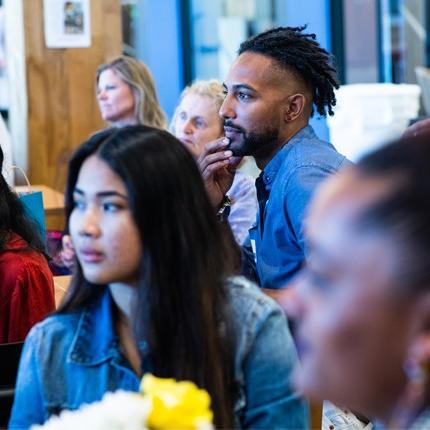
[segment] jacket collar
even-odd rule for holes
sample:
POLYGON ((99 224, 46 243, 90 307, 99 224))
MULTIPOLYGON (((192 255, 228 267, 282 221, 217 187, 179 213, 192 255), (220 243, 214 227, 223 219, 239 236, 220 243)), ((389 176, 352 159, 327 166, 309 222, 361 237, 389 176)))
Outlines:
POLYGON ((68 353, 67 361, 89 366, 96 365, 115 357, 119 356, 119 340, 115 333, 113 325, 114 320, 113 315, 113 302, 108 288, 106 287, 102 294, 82 309, 75 335, 68 353))

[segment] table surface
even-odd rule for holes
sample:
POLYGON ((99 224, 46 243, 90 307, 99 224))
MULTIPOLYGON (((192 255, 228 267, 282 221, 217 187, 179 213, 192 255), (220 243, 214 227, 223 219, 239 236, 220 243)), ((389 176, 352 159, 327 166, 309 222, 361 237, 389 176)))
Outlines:
POLYGON ((64 276, 54 276, 54 282, 55 300, 56 306, 57 308, 67 290, 70 284, 70 283, 72 276, 68 275, 64 276))

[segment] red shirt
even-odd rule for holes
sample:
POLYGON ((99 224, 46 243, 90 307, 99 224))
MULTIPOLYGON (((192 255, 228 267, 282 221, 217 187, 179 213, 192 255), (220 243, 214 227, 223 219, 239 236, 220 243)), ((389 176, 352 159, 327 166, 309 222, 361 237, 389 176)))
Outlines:
POLYGON ((36 251, 27 248, 26 242, 17 235, 13 235, 5 250, 0 253, 0 343, 14 342, 23 340, 32 326, 43 318, 55 308, 54 284, 52 275, 45 257, 36 251), (19 251, 8 251, 22 249, 19 251))

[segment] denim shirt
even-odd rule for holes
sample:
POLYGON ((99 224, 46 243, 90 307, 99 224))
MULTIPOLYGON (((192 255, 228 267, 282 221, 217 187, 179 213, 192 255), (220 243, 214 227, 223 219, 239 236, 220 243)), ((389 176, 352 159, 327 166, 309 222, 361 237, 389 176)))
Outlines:
MULTIPOLYGON (((20 429, 43 423, 52 415, 64 409, 78 409, 82 404, 100 400, 105 392, 120 389, 138 392, 140 381, 120 351, 118 338, 114 333, 112 308, 113 301, 107 288, 99 297, 81 310, 72 313, 52 315, 34 327, 26 339, 19 367, 15 398, 9 428, 20 429)), ((235 405, 235 415, 236 427, 274 429, 308 429, 308 412, 306 404, 293 389, 291 383, 291 374, 298 362, 295 348, 282 311, 272 300, 243 278, 236 277, 228 280, 236 332, 235 378, 239 393, 235 405)), ((147 346, 144 342, 137 346, 143 353, 147 346)), ((143 373, 149 370, 143 362, 143 373)))
MULTIPOLYGON (((284 287, 300 269, 305 258, 305 250, 303 230, 303 221, 308 204, 317 186, 330 175, 350 163, 345 157, 338 153, 331 144, 318 139, 310 125, 302 129, 281 148, 266 166, 263 172, 264 183, 270 194, 264 210, 264 230, 263 235, 258 221, 249 230, 249 236, 255 256, 255 261, 258 278, 261 287, 275 289, 284 287)), ((257 221, 261 214, 257 213, 257 221)))

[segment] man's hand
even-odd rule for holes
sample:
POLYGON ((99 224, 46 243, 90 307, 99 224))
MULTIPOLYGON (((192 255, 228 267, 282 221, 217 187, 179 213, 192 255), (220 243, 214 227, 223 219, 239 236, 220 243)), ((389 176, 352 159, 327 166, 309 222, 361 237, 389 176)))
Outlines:
POLYGON ((236 169, 241 160, 241 157, 233 157, 232 151, 227 149, 229 142, 228 138, 221 138, 207 144, 197 160, 209 196, 213 206, 218 209, 225 195, 232 185, 236 169))

